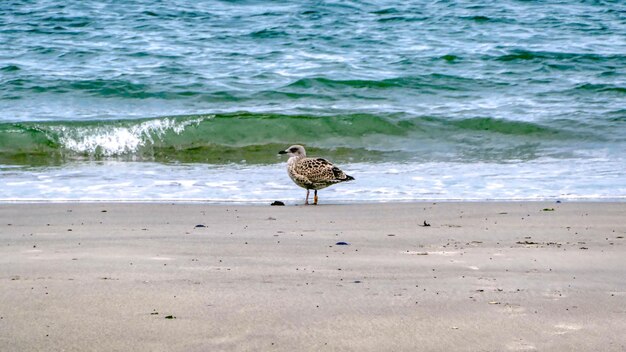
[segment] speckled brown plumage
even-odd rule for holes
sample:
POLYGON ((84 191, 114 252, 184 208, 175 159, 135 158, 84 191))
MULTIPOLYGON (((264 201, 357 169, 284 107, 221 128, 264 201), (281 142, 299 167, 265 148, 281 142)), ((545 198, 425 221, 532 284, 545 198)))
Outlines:
POLYGON ((354 178, 346 174, 340 169, 329 161, 322 158, 307 158, 304 147, 299 145, 294 145, 283 151, 279 152, 281 154, 287 154, 290 156, 287 167, 288 173, 291 179, 300 187, 307 189, 307 195, 305 204, 308 204, 309 190, 315 190, 314 204, 317 204, 317 191, 337 183, 354 180, 354 178))

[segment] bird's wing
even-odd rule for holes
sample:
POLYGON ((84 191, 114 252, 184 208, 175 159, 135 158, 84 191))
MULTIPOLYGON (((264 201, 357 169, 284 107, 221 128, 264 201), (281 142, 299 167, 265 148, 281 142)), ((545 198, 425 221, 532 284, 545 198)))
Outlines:
POLYGON ((295 170, 298 174, 305 175, 312 183, 323 182, 330 182, 343 180, 347 177, 344 172, 327 160, 322 158, 307 158, 300 161, 296 166, 295 170))

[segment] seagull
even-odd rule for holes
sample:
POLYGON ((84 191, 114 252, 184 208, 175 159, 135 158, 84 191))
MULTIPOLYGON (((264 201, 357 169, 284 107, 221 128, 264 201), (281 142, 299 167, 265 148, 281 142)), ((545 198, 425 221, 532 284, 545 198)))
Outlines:
POLYGON ((327 160, 322 158, 307 158, 305 148, 300 145, 293 145, 287 149, 281 151, 277 154, 287 154, 289 157, 287 165, 288 174, 295 184, 307 190, 305 205, 308 205, 309 191, 314 189, 314 205, 317 205, 318 201, 317 191, 337 183, 354 180, 352 176, 347 175, 340 169, 327 160))

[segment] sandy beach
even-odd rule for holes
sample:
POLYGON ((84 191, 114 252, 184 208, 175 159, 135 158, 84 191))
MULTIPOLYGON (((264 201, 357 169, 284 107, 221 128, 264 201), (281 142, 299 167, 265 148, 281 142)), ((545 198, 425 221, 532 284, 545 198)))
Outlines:
POLYGON ((525 202, 428 203, 297 206, 237 206, 193 204, 0 204, 0 346, 2 351, 622 351, 626 350, 626 203, 588 202, 577 203, 525 202))

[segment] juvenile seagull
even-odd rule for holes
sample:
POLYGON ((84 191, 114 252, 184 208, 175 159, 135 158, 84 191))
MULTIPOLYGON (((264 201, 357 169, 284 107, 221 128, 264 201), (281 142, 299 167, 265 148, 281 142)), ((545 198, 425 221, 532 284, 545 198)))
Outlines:
POLYGON ((312 188, 314 191, 314 205, 317 205, 318 201, 317 191, 337 183, 354 180, 352 176, 347 175, 340 169, 327 160, 322 158, 307 158, 304 147, 300 145, 293 145, 287 149, 279 152, 279 154, 288 154, 290 158, 288 159, 287 170, 290 177, 297 185, 307 190, 305 205, 308 205, 309 192, 312 188))

